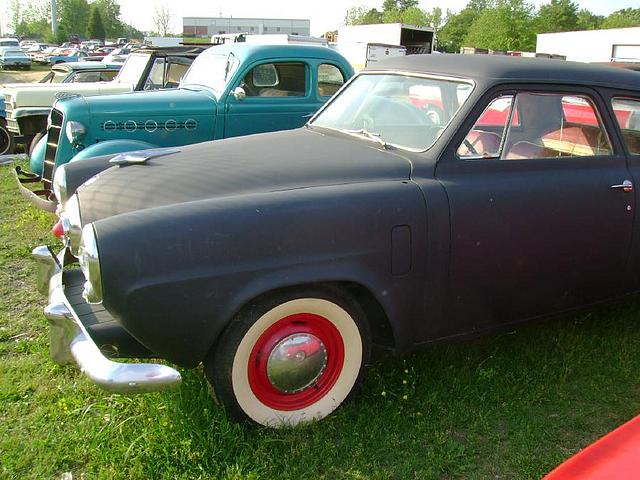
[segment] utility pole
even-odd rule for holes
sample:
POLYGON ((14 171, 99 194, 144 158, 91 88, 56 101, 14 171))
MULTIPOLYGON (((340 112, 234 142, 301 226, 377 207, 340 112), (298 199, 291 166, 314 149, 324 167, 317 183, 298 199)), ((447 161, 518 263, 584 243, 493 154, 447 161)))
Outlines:
POLYGON ((58 29, 57 8, 56 0, 51 0, 51 18, 52 32, 55 38, 56 34, 57 36, 58 29))

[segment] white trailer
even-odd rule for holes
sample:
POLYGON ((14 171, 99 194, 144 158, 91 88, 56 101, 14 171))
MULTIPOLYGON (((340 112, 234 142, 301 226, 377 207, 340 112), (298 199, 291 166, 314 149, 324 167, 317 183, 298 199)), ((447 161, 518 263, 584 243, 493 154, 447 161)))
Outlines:
POLYGON ((388 24, 355 25, 340 27, 338 31, 338 46, 355 43, 374 44, 397 45, 406 47, 406 55, 415 54, 432 53, 435 32, 433 28, 410 25, 399 23, 388 24))
POLYGON ((277 45, 290 44, 309 45, 324 46, 328 46, 327 39, 309 36, 289 34, 251 34, 243 36, 246 43, 269 44, 277 45))
POLYGON ((183 40, 182 37, 144 37, 144 44, 148 46, 166 47, 179 46, 181 45, 183 40))
POLYGON ((553 33, 537 34, 536 54, 558 54, 566 57, 568 61, 591 62, 608 62, 612 61, 627 62, 640 62, 640 27, 553 33))
POLYGON ((346 58, 356 71, 358 71, 377 62, 381 59, 406 55, 406 47, 398 45, 389 45, 377 43, 337 43, 335 49, 346 58))

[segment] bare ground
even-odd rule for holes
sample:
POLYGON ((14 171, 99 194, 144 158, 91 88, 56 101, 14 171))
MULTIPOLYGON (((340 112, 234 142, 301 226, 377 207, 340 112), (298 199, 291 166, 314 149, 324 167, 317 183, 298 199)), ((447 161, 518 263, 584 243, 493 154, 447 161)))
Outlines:
POLYGON ((0 71, 0 84, 7 83, 30 82, 36 82, 42 78, 47 74, 42 70, 38 69, 33 71, 0 71))

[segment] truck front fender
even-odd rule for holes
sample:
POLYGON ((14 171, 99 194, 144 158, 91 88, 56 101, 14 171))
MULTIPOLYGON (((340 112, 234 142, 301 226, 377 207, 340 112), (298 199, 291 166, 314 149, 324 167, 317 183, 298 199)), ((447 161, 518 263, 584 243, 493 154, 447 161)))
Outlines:
POLYGON ((94 144, 82 150, 71 159, 71 162, 81 161, 86 159, 105 155, 122 153, 124 152, 142 150, 157 148, 157 145, 142 141, 136 140, 111 140, 94 144))

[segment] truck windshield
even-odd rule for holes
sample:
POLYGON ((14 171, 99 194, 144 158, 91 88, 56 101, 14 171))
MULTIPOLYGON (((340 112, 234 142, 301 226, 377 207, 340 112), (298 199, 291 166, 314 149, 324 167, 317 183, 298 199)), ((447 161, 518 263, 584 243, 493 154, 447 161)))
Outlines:
POLYGON ((429 149, 446 128, 455 114, 468 98, 473 88, 472 82, 452 79, 394 74, 371 74, 359 74, 314 120, 310 125, 339 131, 352 135, 366 141, 375 142, 386 148, 395 147, 416 151, 429 149))
POLYGON ((114 81, 118 83, 128 83, 137 85, 141 78, 145 70, 151 56, 150 54, 130 54, 118 74, 114 81))
POLYGON ((210 88, 217 93, 221 93, 224 89, 228 80, 231 79, 239 63, 237 58, 231 54, 229 55, 212 55, 201 55, 196 58, 182 80, 179 86, 194 85, 202 85, 210 88))

